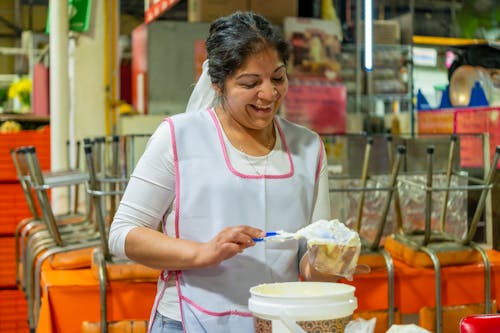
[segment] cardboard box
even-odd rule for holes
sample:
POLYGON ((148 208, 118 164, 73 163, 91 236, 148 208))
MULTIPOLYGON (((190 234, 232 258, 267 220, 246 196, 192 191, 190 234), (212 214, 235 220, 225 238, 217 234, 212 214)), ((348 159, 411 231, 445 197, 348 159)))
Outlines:
POLYGON ((219 17, 228 15, 238 10, 245 11, 249 9, 248 0, 188 0, 188 22, 210 22, 214 20, 219 17))
MULTIPOLYGON (((373 20, 373 44, 380 44, 395 45, 400 44, 401 40, 401 34, 400 29, 399 22, 394 20, 373 20)), ((363 32, 362 35, 362 42, 364 42, 364 23, 362 23, 361 26, 363 32)))
POLYGON ((282 25, 284 17, 293 17, 298 16, 298 0, 275 0, 271 1, 267 0, 249 0, 249 9, 264 16, 272 22, 278 25, 282 25))

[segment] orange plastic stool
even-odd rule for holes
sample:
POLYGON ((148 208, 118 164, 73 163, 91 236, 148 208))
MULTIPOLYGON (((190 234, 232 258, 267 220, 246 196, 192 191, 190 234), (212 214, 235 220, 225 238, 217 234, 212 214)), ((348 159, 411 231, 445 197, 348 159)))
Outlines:
POLYGON ((484 314, 470 315, 465 317, 461 319, 460 324, 460 333, 482 333, 486 332, 491 333, 500 332, 500 313, 495 314, 484 314))

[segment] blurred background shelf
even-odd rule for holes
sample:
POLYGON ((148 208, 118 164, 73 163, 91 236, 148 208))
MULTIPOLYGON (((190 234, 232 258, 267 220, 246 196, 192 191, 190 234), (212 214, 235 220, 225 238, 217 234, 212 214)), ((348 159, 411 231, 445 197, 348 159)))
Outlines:
POLYGON ((0 113, 0 122, 10 120, 22 122, 26 122, 43 123, 48 124, 50 121, 50 116, 44 116, 32 114, 25 114, 11 113, 8 112, 4 113, 0 113))

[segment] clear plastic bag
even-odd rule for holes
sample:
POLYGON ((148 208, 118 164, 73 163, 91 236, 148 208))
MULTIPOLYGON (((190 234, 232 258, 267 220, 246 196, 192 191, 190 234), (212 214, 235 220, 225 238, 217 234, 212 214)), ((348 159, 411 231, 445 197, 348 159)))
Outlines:
POLYGON ((317 270, 322 273, 344 277, 351 281, 356 268, 361 248, 361 243, 358 233, 348 228, 342 223, 337 220, 319 220, 300 230, 296 233, 306 238, 310 264, 317 270))
POLYGON ((360 318, 356 318, 358 319, 351 320, 347 325, 344 331, 344 333, 375 333, 376 318, 366 319, 360 318))

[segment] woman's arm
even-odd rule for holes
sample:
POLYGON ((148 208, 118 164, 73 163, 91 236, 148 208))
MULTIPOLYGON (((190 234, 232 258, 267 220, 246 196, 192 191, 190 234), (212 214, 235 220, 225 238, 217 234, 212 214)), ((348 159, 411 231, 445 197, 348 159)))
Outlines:
POLYGON ((262 236, 262 230, 246 226, 238 226, 224 229, 211 240, 205 243, 201 243, 174 238, 160 232, 159 225, 173 208, 173 203, 175 196, 175 174, 169 125, 162 123, 152 136, 131 177, 110 229, 109 244, 111 252, 120 257, 126 257, 140 263, 154 268, 176 270, 205 267, 217 264, 223 260, 230 258, 250 246, 255 245, 252 239, 262 236))
POLYGON ((169 127, 165 121, 158 128, 151 137, 143 154, 135 167, 129 180, 124 194, 110 228, 109 239, 110 250, 116 257, 126 258, 126 239, 129 232, 136 227, 142 227, 154 230, 159 230, 159 225, 168 211, 172 209, 172 205, 175 195, 175 175, 169 127))
POLYGON ((174 238, 163 234, 157 231, 142 227, 134 228, 128 233, 126 241, 126 253, 129 258, 133 260, 154 268, 173 270, 181 270, 208 267, 217 265, 224 260, 228 259, 240 253, 246 248, 256 245, 252 238, 262 237, 264 233, 262 230, 247 226, 226 227, 208 242, 202 243, 181 239, 174 238))

